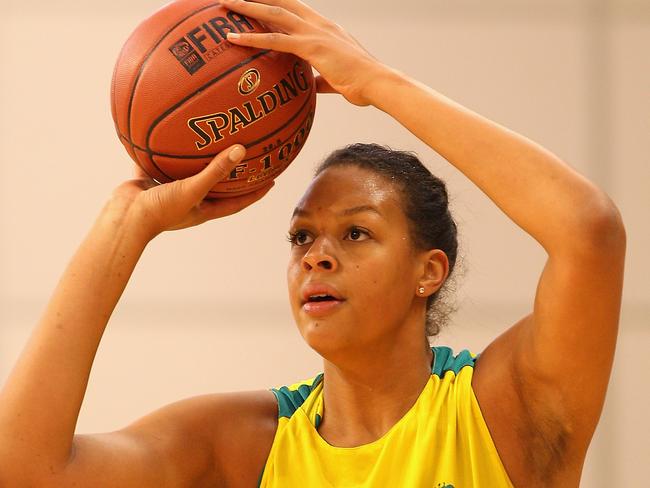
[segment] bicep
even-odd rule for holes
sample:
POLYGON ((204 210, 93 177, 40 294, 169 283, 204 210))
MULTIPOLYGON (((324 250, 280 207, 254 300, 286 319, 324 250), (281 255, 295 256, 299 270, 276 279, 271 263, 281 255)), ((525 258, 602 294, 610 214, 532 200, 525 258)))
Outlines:
POLYGON ((104 434, 76 435, 70 460, 63 471, 55 474, 42 485, 59 487, 78 486, 118 486, 124 488, 203 486, 217 486, 225 484, 233 469, 245 465, 252 459, 263 461, 270 447, 277 415, 277 405, 271 391, 224 393, 198 396, 171 404, 151 413, 119 431, 104 434))
POLYGON ((547 477, 556 472, 572 476, 581 469, 585 454, 601 413, 609 379, 616 341, 622 288, 625 240, 623 232, 622 243, 612 234, 599 246, 593 243, 574 252, 550 253, 537 287, 533 312, 520 320, 498 337, 482 352, 476 365, 472 384, 495 442, 509 468, 522 479, 547 477))
POLYGON ((591 417, 595 422, 600 413, 611 371, 617 335, 623 282, 624 249, 604 246, 599 250, 595 249, 556 256, 550 256, 541 275, 536 294, 533 313, 521 330, 519 343, 514 357, 516 372, 524 376, 524 381, 534 386, 551 388, 566 396, 565 403, 577 413, 591 417))
MULTIPOLYGON (((485 356, 488 362, 501 362, 494 370, 514 391, 512 398, 528 411, 538 410, 543 418, 554 418, 567 425, 568 429, 588 442, 599 418, 608 385, 617 337, 622 289, 625 246, 624 230, 614 225, 603 225, 602 229, 579 242, 568 242, 565 249, 550 254, 539 280, 532 314, 525 317, 487 348, 485 356)), ((580 240, 580 236, 567 235, 566 239, 580 240)))
POLYGON ((202 432, 193 428, 194 418, 197 414, 197 399, 193 398, 169 405, 151 413, 119 431, 97 434, 75 435, 71 457, 64 470, 53 478, 54 486, 114 486, 140 488, 174 486, 190 486, 208 474, 213 463, 211 446, 206 442, 202 432))
POLYGON ((172 460, 163 446, 163 442, 160 438, 144 434, 136 434, 125 431, 75 436, 72 458, 62 473, 54 478, 54 486, 118 486, 128 488, 143 487, 162 487, 171 485, 172 460))

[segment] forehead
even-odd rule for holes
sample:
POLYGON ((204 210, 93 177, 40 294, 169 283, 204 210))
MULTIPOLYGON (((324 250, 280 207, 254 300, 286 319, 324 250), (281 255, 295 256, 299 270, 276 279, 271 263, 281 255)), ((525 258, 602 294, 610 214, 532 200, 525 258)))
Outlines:
POLYGON ((324 212, 340 213, 347 209, 366 206, 375 207, 385 218, 403 216, 400 194, 396 185, 386 177, 369 170, 350 165, 331 167, 325 170, 314 179, 296 206, 296 211, 309 213, 324 212))

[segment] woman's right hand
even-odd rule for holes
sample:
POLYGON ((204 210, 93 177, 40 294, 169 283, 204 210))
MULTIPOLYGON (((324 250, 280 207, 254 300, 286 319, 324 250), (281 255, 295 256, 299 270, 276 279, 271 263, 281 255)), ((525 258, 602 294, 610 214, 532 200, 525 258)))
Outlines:
POLYGON ((176 230, 198 225, 207 221, 236 213, 260 199, 273 187, 273 182, 253 192, 241 196, 218 199, 205 199, 209 192, 219 181, 223 180, 244 157, 245 149, 240 145, 234 145, 219 153, 204 170, 194 176, 164 184, 158 184, 136 166, 136 178, 125 182, 116 188, 112 196, 111 202, 121 207, 127 205, 129 212, 133 211, 149 239, 167 230, 176 230))
POLYGON ((203 451, 204 431, 194 433, 196 459, 187 462, 186 440, 194 434, 178 425, 172 425, 166 414, 142 430, 137 426, 115 434, 80 438, 74 434, 95 355, 108 322, 147 243, 162 231, 188 227, 237 212, 262 197, 272 187, 271 183, 257 191, 242 196, 215 200, 204 200, 216 183, 224 179, 245 154, 244 147, 236 145, 222 152, 199 173, 186 179, 159 185, 142 173, 118 187, 66 268, 41 318, 4 385, 0 385, 0 486, 102 486, 139 487, 168 485, 163 478, 176 475, 179 482, 198 478, 211 468, 212 450, 203 451), (159 470, 161 456, 167 456, 165 470, 159 470), (173 436, 172 453, 165 449, 173 436))

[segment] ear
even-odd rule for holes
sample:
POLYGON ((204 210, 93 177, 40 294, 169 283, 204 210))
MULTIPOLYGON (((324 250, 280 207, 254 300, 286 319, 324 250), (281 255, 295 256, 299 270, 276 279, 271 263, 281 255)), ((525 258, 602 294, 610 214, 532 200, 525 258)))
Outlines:
POLYGON ((416 292, 418 296, 427 297, 434 294, 444 283, 449 273, 449 264, 448 259, 444 251, 437 249, 432 249, 422 254, 422 274, 418 281, 418 289, 425 288, 423 293, 416 292))

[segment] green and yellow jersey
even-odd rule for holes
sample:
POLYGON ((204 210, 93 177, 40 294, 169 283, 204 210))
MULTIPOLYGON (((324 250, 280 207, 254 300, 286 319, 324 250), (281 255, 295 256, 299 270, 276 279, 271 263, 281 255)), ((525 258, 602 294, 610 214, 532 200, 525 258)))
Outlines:
POLYGON ((271 389, 278 401, 279 411, 278 426, 270 452, 258 485, 263 488, 301 488, 305 487, 370 488, 388 487, 403 488, 493 488, 512 487, 492 440, 471 385, 476 356, 465 350, 455 356, 449 347, 432 347, 434 359, 430 378, 414 405, 387 433, 372 443, 350 448, 335 447, 327 443, 317 430, 323 415, 323 373, 303 382, 271 389))

